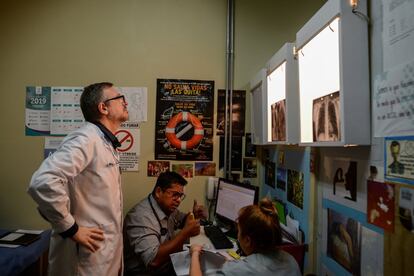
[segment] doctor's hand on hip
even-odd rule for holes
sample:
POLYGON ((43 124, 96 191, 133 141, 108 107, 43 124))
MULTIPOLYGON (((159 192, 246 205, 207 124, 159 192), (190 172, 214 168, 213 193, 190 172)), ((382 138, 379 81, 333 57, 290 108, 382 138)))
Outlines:
POLYGON ((103 231, 101 229, 97 228, 93 228, 83 227, 79 226, 78 230, 75 234, 75 235, 71 237, 74 241, 87 248, 92 252, 94 252, 99 249, 99 241, 103 241, 104 239, 103 231))

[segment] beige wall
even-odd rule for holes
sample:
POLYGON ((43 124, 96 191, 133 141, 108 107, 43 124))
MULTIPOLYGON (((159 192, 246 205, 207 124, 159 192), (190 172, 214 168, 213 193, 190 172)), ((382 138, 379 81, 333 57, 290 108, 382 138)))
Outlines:
MULTIPOLYGON (((146 162, 154 158, 154 131, 156 78, 179 78, 215 80, 215 88, 224 88, 225 82, 226 11, 227 0, 125 0, 121 1, 97 0, 84 1, 78 0, 68 1, 46 0, 31 1, 15 0, 1 0, 0 7, 0 90, 1 95, 0 123, 2 130, 0 137, 1 160, 0 173, 0 228, 39 228, 48 226, 37 214, 35 205, 25 192, 32 174, 42 161, 44 137, 29 137, 24 135, 25 111, 25 87, 30 85, 43 86, 82 86, 99 81, 110 81, 120 86, 143 86, 148 88, 148 121, 142 125, 140 172, 123 173, 124 207, 125 211, 151 191, 156 179, 146 177, 146 162)), ((235 53, 235 89, 245 89, 249 80, 284 43, 295 39, 295 33, 325 1, 294 0, 290 1, 236 0, 235 53)), ((188 197, 182 205, 184 210, 189 209, 193 198, 204 198, 206 177, 197 177, 190 180, 186 190, 188 197)), ((214 159, 218 164, 218 138, 215 137, 214 159)))

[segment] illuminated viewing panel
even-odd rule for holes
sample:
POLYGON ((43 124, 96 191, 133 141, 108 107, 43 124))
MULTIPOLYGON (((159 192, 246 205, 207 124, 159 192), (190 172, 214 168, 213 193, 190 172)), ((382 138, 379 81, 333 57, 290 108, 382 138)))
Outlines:
POLYGON ((267 141, 286 141, 286 62, 284 62, 270 73, 267 77, 267 104, 268 102, 267 111, 267 130, 267 141))
POLYGON ((339 18, 336 18, 318 34, 298 51, 299 69, 300 108, 301 110, 300 120, 301 124, 301 141, 306 143, 318 141, 335 141, 340 140, 340 118, 339 99, 340 87, 339 44, 339 18), (328 109, 329 103, 326 101, 334 97, 336 102, 336 110, 328 109))

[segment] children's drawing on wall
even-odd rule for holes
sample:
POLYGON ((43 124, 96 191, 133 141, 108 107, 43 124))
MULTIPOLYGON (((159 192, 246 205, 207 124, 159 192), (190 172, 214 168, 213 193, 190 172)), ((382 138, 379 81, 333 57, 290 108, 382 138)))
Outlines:
POLYGON ((245 138, 245 157, 256 157, 256 145, 252 144, 252 134, 250 133, 246 133, 245 138))
POLYGON ((243 177, 246 178, 256 178, 257 176, 257 160, 253 158, 243 158, 243 177))
POLYGON ((303 202, 304 180, 304 176, 303 172, 300 172, 293 170, 288 169, 287 178, 287 185, 288 183, 287 192, 287 197, 288 201, 300 208, 303 209, 303 202))
POLYGON ((340 140, 341 135, 340 124, 340 95, 338 91, 313 100, 313 141, 336 141, 340 140))
POLYGON ((193 176, 193 164, 187 163, 189 164, 172 164, 172 171, 173 171, 179 174, 185 178, 192 178, 193 176))
POLYGON ((395 203, 394 198, 394 184, 383 183, 369 180, 367 182, 367 221, 370 223, 382 228, 387 231, 392 232, 394 231, 394 207, 395 203))
POLYGON ((216 174, 216 163, 212 162, 195 162, 195 176, 215 176, 216 174))
POLYGON ((399 208, 399 215, 401 224, 409 231, 413 232, 414 234, 414 189, 404 187, 400 187, 399 208))
POLYGON ((286 189, 286 179, 287 175, 286 173, 286 169, 279 167, 277 169, 277 188, 285 191, 286 189))
POLYGON ((343 197, 350 200, 355 201, 357 200, 357 162, 354 161, 346 162, 335 160, 336 164, 333 177, 333 194, 339 196, 343 197))
POLYGON ((409 137, 387 137, 385 140, 385 163, 386 179, 405 183, 414 184, 414 136, 409 137))
POLYGON ((273 162, 269 160, 268 159, 265 163, 265 184, 273 188, 275 188, 275 177, 276 171, 275 173, 276 168, 276 164, 273 162))
POLYGON ((168 161, 148 161, 147 168, 147 176, 152 177, 157 177, 162 173, 170 170, 170 162, 168 161))
POLYGON ((327 255, 334 260, 348 271, 354 275, 360 275, 360 266, 361 262, 360 258, 361 254, 361 227, 360 223, 353 219, 345 216, 331 209, 328 209, 328 222, 327 255))

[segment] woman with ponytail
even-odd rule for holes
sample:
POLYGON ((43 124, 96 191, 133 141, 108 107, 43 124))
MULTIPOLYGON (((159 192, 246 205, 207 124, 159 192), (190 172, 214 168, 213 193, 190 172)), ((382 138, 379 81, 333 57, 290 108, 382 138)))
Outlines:
MULTIPOLYGON (((238 222, 238 240, 241 248, 247 257, 237 261, 230 261, 224 264, 221 270, 217 271, 217 275, 235 275, 239 276, 246 275, 253 275, 257 276, 264 275, 301 275, 298 264, 292 256, 285 252, 277 249, 277 246, 281 244, 282 236, 277 212, 273 204, 269 199, 265 198, 260 201, 258 205, 250 205, 243 208, 239 211, 238 222)), ((199 257, 202 252, 202 246, 196 245, 191 246, 191 257, 190 276, 197 276, 202 275, 199 257)))

